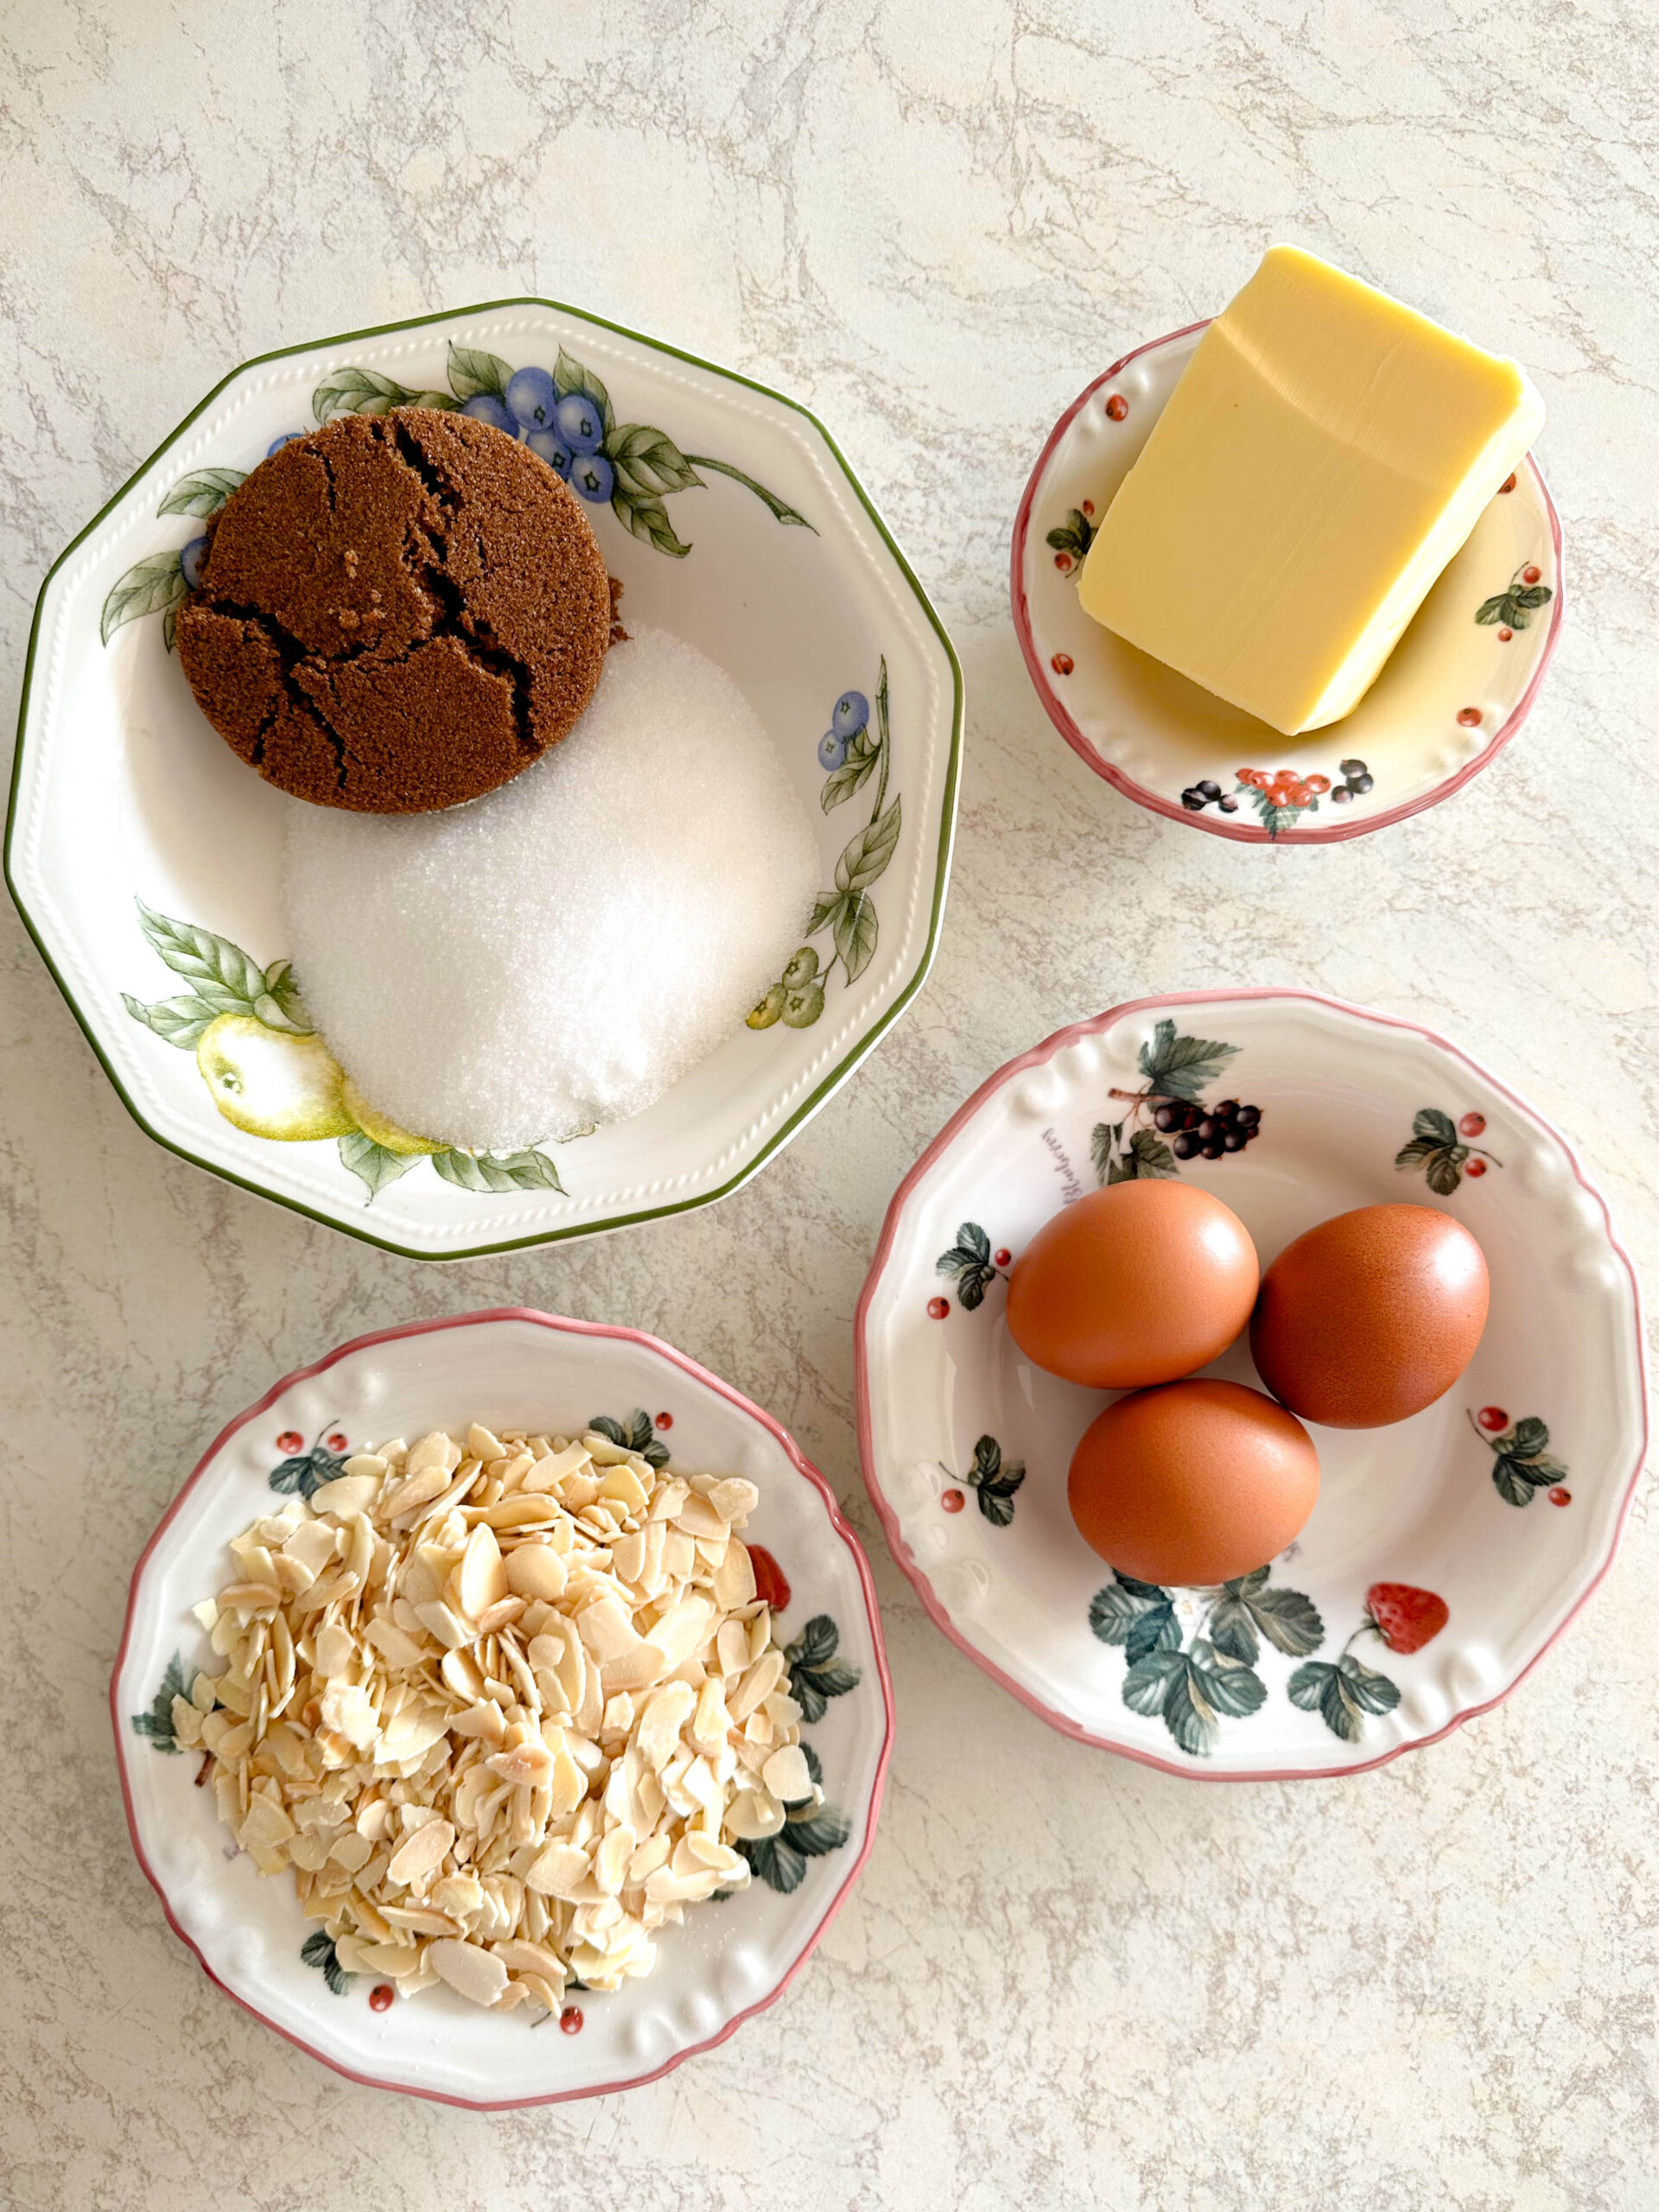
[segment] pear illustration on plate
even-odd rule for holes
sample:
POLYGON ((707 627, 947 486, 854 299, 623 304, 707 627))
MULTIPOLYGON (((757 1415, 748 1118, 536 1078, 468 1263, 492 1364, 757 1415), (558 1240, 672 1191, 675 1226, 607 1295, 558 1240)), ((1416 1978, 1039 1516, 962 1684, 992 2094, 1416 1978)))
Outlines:
POLYGON ((430 1155, 446 1148, 440 1141, 417 1136, 373 1108, 349 1076, 342 1076, 341 1103, 357 1128, 384 1150, 404 1156, 430 1155))
POLYGON ((225 1013, 211 1021, 195 1046, 197 1064, 219 1113, 237 1128, 256 1136, 282 1141, 304 1141, 353 1135, 359 1125, 343 1103, 343 1071, 318 1035, 276 1031, 251 1014, 225 1013))

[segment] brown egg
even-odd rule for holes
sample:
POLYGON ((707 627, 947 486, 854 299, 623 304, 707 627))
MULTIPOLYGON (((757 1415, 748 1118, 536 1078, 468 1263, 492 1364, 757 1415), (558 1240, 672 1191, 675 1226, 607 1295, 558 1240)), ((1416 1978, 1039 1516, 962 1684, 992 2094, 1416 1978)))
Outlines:
POLYGON ((1315 1446, 1299 1421, 1260 1392, 1233 1382, 1200 1378, 1135 1391, 1105 1409, 1085 1432, 1071 1462, 1067 1496, 1076 1525, 1090 1546, 1120 1573, 1160 1585, 1211 1586, 1249 1573, 1275 1557, 1302 1529, 1317 1500, 1320 1471, 1315 1446))
POLYGON ((1249 1232, 1229 1208, 1198 1187, 1173 1179, 1132 1179, 1094 1192, 1052 1217, 1038 1233, 1013 1268, 1007 1304, 1007 1325, 1017 1344, 1038 1366, 1070 1380, 1098 1388, 1134 1388, 1186 1376, 1224 1351, 1245 1326, 1259 1282, 1259 1264, 1249 1232))
POLYGON ((1251 1351, 1264 1385, 1302 1419, 1336 1427, 1370 1428, 1403 1420, 1440 1398, 1462 1375, 1480 1340, 1488 1312, 1489 1277, 1479 1244, 1459 1222, 1433 1209, 1408 1204, 1360 1208, 1325 1221, 1285 1248, 1263 1278, 1250 1332, 1251 1351))

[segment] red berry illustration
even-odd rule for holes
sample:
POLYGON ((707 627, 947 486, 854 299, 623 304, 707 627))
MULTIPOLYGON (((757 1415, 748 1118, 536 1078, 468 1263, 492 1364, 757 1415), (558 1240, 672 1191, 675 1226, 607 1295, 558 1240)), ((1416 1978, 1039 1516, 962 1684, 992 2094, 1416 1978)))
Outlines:
POLYGON ((1540 580, 1541 571, 1537 566, 1529 564, 1523 568, 1522 574, 1523 582, 1529 586, 1536 583, 1540 580))
POLYGON ((1305 779, 1306 789, 1317 795, 1322 795, 1331 789, 1330 779, 1323 775, 1315 774, 1305 779))
POLYGON ((671 1412, 658 1412, 654 1417, 654 1426, 657 1430, 670 1431, 673 1426, 673 1417, 671 1412))
POLYGON ((583 2024, 583 2015, 580 2008, 570 2005, 563 2009, 559 2017, 559 2025, 562 2031, 567 2034, 575 2034, 582 2031, 583 2024))
POLYGON ((1052 658, 1051 665, 1055 672, 1063 676, 1071 674, 1073 671, 1074 665, 1073 658, 1064 652, 1056 652, 1052 658))
POLYGON ((957 1514, 962 1512, 965 1502, 964 1494, 959 1488, 946 1488, 942 1496, 941 1502, 943 1509, 948 1514, 957 1514))
POLYGON ((290 1430, 279 1433, 276 1440, 277 1448, 285 1453, 292 1454, 303 1450, 304 1440, 299 1433, 290 1430))
POLYGON ((1064 552, 1059 552, 1054 556, 1054 566, 1062 572, 1068 571, 1072 565, 1071 556, 1064 552))
POLYGON ((1006 1268, 1011 1264, 1012 1254, 1006 1247, 996 1250, 993 1255, 994 1265, 1000 1268, 1006 1268))
POLYGON ((1549 1503, 1558 1507, 1565 1507, 1572 1503, 1572 1492, 1565 1487, 1558 1485, 1551 1488, 1548 1493, 1549 1503))
POLYGON ((1512 473, 1499 487, 1500 495, 1512 493, 1516 489, 1516 474, 1512 473))
POLYGON ((1128 410, 1127 399, 1120 394, 1113 394, 1105 403, 1105 411, 1109 419, 1115 422, 1121 422, 1126 418, 1128 410))
POLYGON ((1487 1163, 1480 1158, 1471 1159, 1465 1165, 1464 1172, 1468 1177, 1476 1178, 1483 1177, 1487 1171, 1487 1163))
POLYGON ((757 1599, 775 1612, 787 1608, 791 1599, 791 1586, 772 1554, 764 1547, 750 1544, 747 1548, 755 1580, 757 1599))
POLYGON ((391 1985, 386 1982, 376 1986, 370 1994, 369 2002, 371 2008, 378 2012, 387 2011, 394 2001, 394 1993, 391 1985))
POLYGON ((1092 517, 1095 512, 1095 506, 1093 501, 1086 499, 1082 503, 1082 511, 1086 517, 1092 517))
POLYGON ((928 1301, 926 1310, 931 1319, 942 1319, 947 1316, 950 1309, 948 1300, 941 1296, 936 1296, 928 1301))
POLYGON ((1505 1430, 1510 1425, 1506 1410, 1495 1406, 1487 1406, 1480 1410, 1478 1418, 1479 1427, 1489 1433, 1497 1433, 1505 1430))
POLYGON ((1465 707, 1458 711, 1456 718, 1459 724, 1467 728, 1478 727, 1482 720, 1481 709, 1472 707, 1465 707))
POLYGON ((1513 631, 1508 627, 1499 627, 1497 634, 1501 642, 1510 642, 1513 637, 1513 631))
POLYGON ((349 1440, 346 1435, 342 1432, 336 1431, 329 1434, 326 1440, 328 1449, 336 1453, 345 1452, 349 1448, 349 1440))
POLYGON ((1450 1612, 1445 1600, 1433 1592, 1404 1584, 1376 1583, 1367 1591, 1366 1604, 1370 1621, 1389 1649, 1403 1656, 1417 1652, 1446 1626, 1450 1612))

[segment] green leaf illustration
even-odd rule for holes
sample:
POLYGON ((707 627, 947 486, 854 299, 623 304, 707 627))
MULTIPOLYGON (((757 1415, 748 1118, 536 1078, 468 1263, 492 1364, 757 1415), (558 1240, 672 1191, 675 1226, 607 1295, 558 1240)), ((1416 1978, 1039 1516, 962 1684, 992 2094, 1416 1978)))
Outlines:
POLYGON ((552 374, 556 386, 562 397, 575 392, 585 392, 600 408, 605 431, 608 436, 613 428, 614 419, 607 388, 596 377, 560 347, 552 374))
POLYGON ((232 942, 203 928, 159 914, 139 899, 135 900, 145 937, 171 970, 191 980, 198 996, 217 1012, 232 1011, 252 1014, 256 999, 266 991, 265 970, 232 942))
POLYGON ((1500 593, 1487 599, 1479 607, 1475 616, 1476 624, 1489 626, 1494 626, 1507 620, 1505 610, 1508 604, 1508 593, 1500 593))
POLYGON ((809 1620, 800 1637, 785 1648, 785 1656, 790 1674, 792 1694, 801 1706, 804 1719, 810 1725, 822 1718, 830 1700, 850 1692, 861 1679, 859 1669, 837 1659, 838 1631, 832 1617, 818 1614, 809 1620))
POLYGON ((885 811, 849 842, 836 863, 836 886, 842 893, 861 891, 880 877, 891 861, 901 829, 901 799, 897 797, 885 811))
POLYGON ((346 1455, 332 1452, 320 1440, 306 1452, 285 1458, 274 1467, 268 1477, 269 1488, 278 1494, 300 1496, 308 1501, 321 1484, 334 1481, 343 1472, 346 1455))
POLYGON ((1107 1184, 1123 1125, 1121 1122, 1116 1124, 1102 1123, 1095 1125, 1091 1134, 1090 1151, 1092 1161, 1099 1183, 1107 1184))
POLYGON ((473 1192, 498 1193, 517 1190, 546 1189, 563 1193, 563 1186, 554 1163, 545 1155, 533 1149, 499 1154, 474 1154, 450 1148, 430 1155, 434 1168, 442 1178, 458 1187, 473 1192))
POLYGON ((1090 1605, 1089 1617, 1090 1630, 1104 1643, 1123 1646, 1132 1667, 1154 1652, 1172 1650, 1179 1645, 1182 1637, 1171 1593, 1158 1586, 1141 1583, 1114 1571, 1115 1580, 1096 1592, 1090 1605))
POLYGON ((1054 550, 1071 554, 1079 563, 1088 551, 1095 534, 1095 527, 1077 508, 1069 512, 1064 524, 1046 532, 1046 543, 1054 550))
POLYGON ((992 1262, 989 1241, 981 1225, 969 1222, 960 1224, 957 1243, 936 1262, 936 1273, 956 1277, 959 1301, 966 1311, 977 1310, 997 1272, 992 1262))
POLYGON ((1246 1665, 1253 1664, 1259 1655, 1261 1637, 1286 1656, 1302 1656, 1316 1649, 1324 1638, 1324 1624, 1316 1607, 1304 1594, 1288 1589, 1269 1587, 1268 1567, 1225 1583, 1210 1618, 1210 1637, 1217 1649, 1246 1665))
POLYGON ((629 425, 613 432, 604 440, 603 452, 612 460, 619 479, 641 497, 658 497, 701 486, 702 480, 684 454, 665 433, 648 426, 629 425))
POLYGON ((157 509, 158 515, 180 514, 205 518, 216 512, 245 479, 245 473, 228 468, 207 468, 186 476, 170 489, 157 509))
POLYGON ((214 1009, 193 995, 145 1005, 129 994, 122 993, 123 1002, 130 1014, 168 1042, 181 1049, 193 1051, 201 1036, 217 1016, 214 1009))
POLYGON ((1174 1648, 1162 1648, 1144 1656, 1130 1665, 1125 1674, 1122 1692, 1123 1704, 1144 1717, 1157 1717, 1164 1714, 1166 1700, 1174 1683, 1185 1675, 1185 1656, 1174 1648))
POLYGON ((1541 583, 1527 586, 1513 583, 1503 592, 1484 601, 1476 613, 1475 620, 1484 626, 1504 625, 1517 631, 1529 627, 1529 613, 1548 603, 1554 595, 1552 588, 1541 583))
POLYGON ((670 1448, 655 1439, 654 1426, 651 1417, 642 1408, 632 1410, 626 1422, 607 1415, 594 1416, 588 1424, 590 1430, 602 1435, 622 1448, 639 1453, 654 1468, 660 1469, 669 1464, 670 1448))
POLYGON ((636 493, 619 475, 611 498, 613 510, 632 535, 672 557, 683 558, 691 550, 690 544, 678 539, 660 499, 636 493))
POLYGON ((175 1650, 164 1670, 162 1683, 149 1711, 129 1716, 134 1732, 148 1739, 156 1751, 175 1755, 181 1751, 175 1736, 172 1707, 175 1697, 188 1697, 188 1690, 180 1655, 175 1650))
POLYGON ((254 1012, 269 1027, 302 1034, 314 1033, 315 1027, 298 988, 289 960, 283 959, 272 963, 264 969, 264 989, 254 1001, 254 1012))
POLYGON ((364 1183, 369 1193, 368 1204, 383 1189, 415 1166, 422 1155, 394 1153, 359 1131, 339 1138, 338 1149, 341 1163, 364 1183))
POLYGON ((312 396, 313 414, 319 425, 342 413, 385 413, 397 406, 410 404, 416 396, 411 390, 372 372, 352 366, 345 366, 334 372, 315 388, 312 396))
POLYGON ((1218 1077, 1226 1062, 1240 1049, 1230 1044, 1178 1034, 1173 1020, 1164 1019, 1156 1023, 1152 1039, 1142 1045, 1139 1057, 1140 1070, 1154 1095, 1198 1104, 1203 1089, 1218 1077))
POLYGON ((776 494, 735 467, 708 456, 691 454, 685 456, 687 462, 696 467, 722 474, 741 484, 765 504, 779 524, 803 527, 817 535, 816 529, 805 518, 776 494))
POLYGON ((503 396, 513 372, 511 364, 487 351, 460 346, 451 340, 448 351, 448 374, 450 388, 458 404, 481 395, 503 396))
POLYGON ((104 603, 100 617, 100 639, 106 645, 114 631, 128 621, 162 610, 172 611, 189 593, 181 569, 179 550, 175 550, 145 556, 126 570, 111 588, 104 603))
POLYGON ((821 808, 826 814, 859 791, 874 767, 879 753, 874 750, 849 758, 827 777, 820 793, 821 808))
POLYGON ((868 965, 877 944, 878 922, 874 905, 868 892, 861 891, 845 899, 833 927, 836 949, 842 961, 849 983, 855 982, 868 965))
POLYGON ((1109 1185, 1129 1179, 1172 1178, 1179 1173, 1172 1149, 1154 1130, 1144 1128, 1135 1131, 1128 1147, 1109 1159, 1105 1180, 1109 1185))
POLYGON ((1400 1689, 1389 1676, 1366 1666, 1351 1653, 1344 1653, 1336 1662, 1310 1662, 1298 1668, 1290 1677, 1287 1690, 1292 1702, 1301 1709, 1319 1712, 1329 1729, 1344 1741, 1355 1741, 1362 1735, 1365 1715, 1386 1713, 1399 1704, 1400 1689))
POLYGON ((1014 1497, 1026 1478, 1024 1462, 1004 1462, 1000 1445, 993 1436, 982 1434, 975 1446, 974 1462, 963 1478, 975 1491, 982 1515, 995 1526, 1009 1526, 1014 1517, 1014 1497))
POLYGON ((1414 1119, 1414 1138, 1441 1146, 1452 1146, 1457 1141, 1457 1131, 1452 1118, 1440 1110, 1430 1107, 1418 1110, 1414 1119))
POLYGON ((348 1993, 350 1978, 339 1964, 334 1941, 322 1929, 317 1929, 307 1937, 302 1945, 300 1955, 302 1962, 322 1972, 328 1989, 338 1997, 348 1993))

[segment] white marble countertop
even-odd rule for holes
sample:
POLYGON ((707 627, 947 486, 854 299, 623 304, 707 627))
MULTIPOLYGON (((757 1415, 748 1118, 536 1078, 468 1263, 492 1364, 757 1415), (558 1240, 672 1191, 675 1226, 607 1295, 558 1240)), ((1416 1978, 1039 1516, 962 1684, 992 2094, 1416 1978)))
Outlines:
POLYGON ((1428 1021, 1462 1041, 1567 1129, 1649 1274, 1658 1249, 1654 578, 1659 569, 1653 24, 1637 0, 1152 0, 1135 8, 1043 0, 570 0, 556 7, 67 1, 0 11, 0 617, 15 698, 35 591, 51 557, 207 388, 240 359, 294 340, 524 289, 579 302, 798 393, 829 423, 906 546, 961 651, 970 701, 956 874, 934 979, 889 1042, 776 1164, 723 1205, 592 1245, 439 1271, 382 1256, 170 1159, 128 1121, 9 907, 0 916, 3 1655, 9 1759, 0 1800, 0 2201, 35 2212, 603 2207, 1236 2212, 1268 2204, 1537 2212, 1659 2203, 1655 1985, 1659 1858, 1647 1497, 1601 1594, 1506 1705, 1440 1745, 1348 1783, 1204 1788, 1086 1751, 1046 1730, 938 1637, 889 1560, 860 1484, 852 1425, 850 1316, 888 1193, 948 1110, 1001 1060, 1063 1022, 1147 990, 1299 982, 1428 1021), (207 1438, 279 1373, 365 1327, 503 1301, 630 1321, 668 1337, 779 1414, 832 1480, 870 1548, 888 1630, 900 1727, 880 1834, 860 1888, 796 1986, 728 2045, 633 2096, 489 2119, 350 2087, 279 2042, 213 1991, 170 1933, 126 1846, 104 1692, 133 1556, 207 1438), (1567 527, 1573 603, 1548 688, 1523 735, 1455 802, 1357 843, 1273 853, 1189 834, 1119 799, 1060 744, 1028 688, 1006 613, 1006 535, 1031 458, 1058 410, 1118 351, 1215 308, 1277 238, 1306 244, 1525 360, 1551 409, 1541 453, 1567 527))

